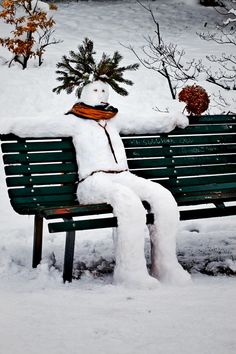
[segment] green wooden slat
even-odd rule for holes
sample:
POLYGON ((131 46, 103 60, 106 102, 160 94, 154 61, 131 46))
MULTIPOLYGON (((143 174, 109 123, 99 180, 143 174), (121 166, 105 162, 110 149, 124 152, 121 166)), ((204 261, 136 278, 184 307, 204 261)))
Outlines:
POLYGON ((170 158, 149 159, 146 159, 142 158, 144 159, 132 160, 128 160, 128 165, 130 170, 134 169, 145 168, 164 167, 170 166, 173 165, 171 161, 173 160, 170 158))
POLYGON ((233 145, 228 144, 230 145, 209 145, 199 146, 201 145, 195 146, 183 146, 185 147, 174 146, 170 149, 173 155, 185 155, 183 156, 189 155, 193 155, 197 154, 201 155, 201 154, 205 155, 212 154, 224 154, 235 153, 236 151, 236 144, 231 144, 233 145))
POLYGON ((205 192, 196 193, 198 192, 193 193, 179 194, 174 194, 175 198, 179 205, 195 204, 199 204, 210 203, 216 201, 222 200, 223 201, 235 201, 236 199, 236 191, 218 191, 220 192, 209 191, 204 193, 205 192))
MULTIPOLYGON (((99 214, 113 213, 113 209, 112 206, 106 203, 101 203, 99 204, 79 204, 68 207, 67 207, 60 209, 50 208, 52 209, 44 209, 41 214, 41 215, 47 219, 50 219, 57 218, 61 215, 66 216, 64 217, 72 216, 70 217, 77 216, 92 215, 99 214)), ((143 201, 143 205, 146 210, 149 210, 150 208, 149 204, 147 202, 143 201)))
POLYGON ((228 163, 236 163, 236 155, 228 155, 224 156, 214 155, 212 156, 203 156, 187 157, 189 156, 181 157, 170 158, 148 159, 144 159, 144 158, 136 160, 129 160, 128 163, 130 169, 148 168, 172 166, 174 165, 177 166, 203 165, 204 165, 228 163))
POLYGON ((198 177, 200 176, 195 177, 189 176, 191 177, 177 178, 179 179, 171 178, 170 179, 163 181, 158 181, 162 184, 163 184, 169 188, 172 188, 177 186, 179 187, 184 186, 201 185, 215 183, 228 183, 235 182, 236 180, 236 174, 230 174, 228 175, 218 175, 208 176, 198 177))
POLYGON ((117 225, 117 218, 115 217, 109 217, 107 218, 92 219, 86 220, 72 221, 60 222, 52 223, 48 224, 49 232, 51 233, 68 231, 73 230, 86 230, 103 228, 116 227, 117 225))
POLYGON ((14 134, 10 133, 11 134, 0 134, 0 140, 3 141, 7 141, 11 142, 14 141, 19 142, 44 141, 60 141, 58 140, 67 141, 72 141, 72 137, 60 137, 54 136, 56 137, 51 136, 35 137, 20 137, 14 134))
POLYGON ((180 220, 185 220, 206 218, 215 217, 225 216, 232 215, 236 215, 236 206, 228 206, 223 209, 221 208, 213 208, 188 210, 184 210, 180 211, 180 220))
POLYGON ((175 135, 195 134, 212 134, 223 133, 221 134, 228 133, 235 133, 236 131, 236 125, 234 124, 218 124, 216 125, 212 124, 210 125, 201 125, 191 126, 191 125, 184 129, 185 130, 178 128, 180 129, 175 129, 175 131, 171 131, 169 134, 169 136, 175 135))
MULTIPOLYGON (((101 218, 85 220, 72 221, 68 221, 51 223, 48 224, 49 232, 51 233, 68 231, 75 230, 85 230, 115 227, 117 227, 117 218, 115 217, 108 217, 104 218, 101 218)), ((153 223, 154 219, 153 214, 147 214, 146 219, 146 223, 148 224, 153 223)))
POLYGON ((34 195, 35 196, 41 196, 65 194, 73 194, 75 193, 77 188, 76 184, 74 185, 65 185, 49 187, 45 186, 39 187, 35 187, 13 188, 8 190, 8 193, 10 198, 21 197, 25 197, 34 195))
POLYGON ((168 147, 167 149, 166 149, 162 147, 155 147, 153 148, 126 148, 126 155, 128 159, 130 158, 134 158, 153 157, 161 157, 166 154, 164 153, 169 151, 168 147))
POLYGON ((188 168, 184 167, 176 168, 174 172, 174 174, 178 175, 179 176, 187 176, 200 175, 217 174, 236 173, 236 164, 232 165, 226 165, 206 166, 200 166, 194 167, 196 166, 186 167, 188 168), (176 170, 176 174, 175 172, 176 170))
POLYGON ((172 168, 162 168, 158 169, 158 168, 142 170, 132 170, 133 173, 141 177, 151 179, 172 176, 170 177, 179 176, 184 176, 207 175, 213 174, 230 173, 236 173, 236 165, 220 165, 216 166, 197 166, 175 168, 171 169, 172 168))
POLYGON ((216 183, 201 185, 194 185, 182 187, 175 188, 171 188, 171 191, 174 193, 182 192, 183 193, 201 192, 212 191, 218 192, 228 190, 236 191, 236 180, 235 182, 229 183, 216 183))
POLYGON ((33 153, 25 154, 21 153, 17 154, 7 154, 3 155, 3 159, 5 164, 24 163, 51 162, 58 162, 62 161, 62 162, 74 160, 75 156, 73 152, 57 152, 47 153, 43 152, 45 153, 33 153))
POLYGON ((49 208, 42 210, 41 215, 47 219, 53 219, 61 217, 72 217, 76 216, 95 215, 111 213, 112 213, 113 209, 111 205, 104 203, 100 204, 82 205, 79 204, 68 207, 58 208, 49 208))
POLYGON ((62 151, 69 150, 74 150, 73 144, 69 140, 67 141, 59 141, 37 142, 28 142, 8 143, 3 143, 2 146, 2 151, 3 153, 14 152, 28 152, 41 151, 45 151, 64 150, 62 151))
MULTIPOLYGON (((61 208, 64 206, 62 202, 46 202, 42 205, 38 205, 38 203, 26 204, 15 204, 10 200, 13 208, 16 212, 22 215, 40 215, 42 209, 47 208, 57 208, 55 207, 61 208)), ((74 204, 74 202, 71 203, 67 202, 66 205, 67 206, 74 204)))
POLYGON ((73 163, 68 162, 64 163, 51 164, 27 165, 18 165, 6 166, 5 169, 6 176, 11 175, 34 174, 38 174, 43 173, 41 174, 48 173, 62 173, 75 172, 77 171, 77 167, 76 163, 73 163))
POLYGON ((167 156, 192 155, 224 154, 231 153, 236 153, 236 144, 231 145, 207 145, 199 146, 201 145, 193 146, 188 146, 180 147, 182 146, 162 147, 157 147, 151 148, 153 147, 141 148, 126 148, 126 155, 128 159, 134 158, 157 157, 167 156))
POLYGON ((169 145, 196 145, 200 144, 201 145, 206 144, 235 143, 236 139, 236 135, 217 135, 191 136, 178 136, 170 137, 162 135, 155 137, 142 137, 144 136, 136 137, 131 137, 123 139, 124 147, 141 147, 169 145))
POLYGON ((7 186, 11 187, 15 186, 19 186, 40 185, 60 184, 67 183, 75 183, 77 180, 77 175, 75 174, 62 174, 58 175, 48 175, 44 176, 18 177, 9 177, 6 179, 7 183, 7 186))
POLYGON ((131 172, 138 176, 143 178, 152 179, 157 178, 155 179, 162 178, 171 176, 175 176, 174 175, 173 169, 169 168, 161 168, 159 169, 155 168, 157 169, 151 169, 135 170, 131 170, 131 172))
POLYGON ((208 115, 194 116, 190 116, 189 119, 189 123, 192 124, 204 124, 227 123, 235 123, 236 121, 236 115, 234 114, 230 114, 228 115, 208 115))
POLYGON ((55 202, 59 202, 62 204, 66 204, 66 202, 71 202, 75 201, 75 195, 71 194, 60 194, 60 195, 40 196, 36 196, 34 195, 30 197, 18 197, 11 200, 12 203, 16 205, 26 205, 28 204, 44 205, 44 204, 49 202, 53 204, 55 202))

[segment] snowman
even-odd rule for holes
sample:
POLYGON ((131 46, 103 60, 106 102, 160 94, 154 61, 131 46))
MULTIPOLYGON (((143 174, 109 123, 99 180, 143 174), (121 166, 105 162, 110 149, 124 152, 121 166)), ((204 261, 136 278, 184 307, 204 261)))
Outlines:
MULTIPOLYGON (((113 235, 115 255, 114 283, 128 286, 146 288, 156 288, 162 282, 176 284, 182 284, 190 281, 190 276, 178 262, 176 254, 176 236, 179 220, 179 215, 175 199, 169 191, 159 184, 136 176, 129 171, 124 147, 120 136, 119 111, 109 104, 109 87, 114 88, 118 93, 125 92, 113 79, 118 71, 120 73, 124 82, 131 84, 131 82, 123 79, 123 73, 118 66, 118 60, 103 55, 102 61, 96 65, 94 60, 91 60, 90 70, 88 74, 88 65, 77 71, 78 75, 74 79, 74 85, 78 90, 79 100, 64 116, 65 125, 64 132, 73 137, 79 172, 79 177, 77 194, 79 202, 83 204, 98 203, 107 203, 112 205, 114 214, 118 221, 118 227, 113 229, 113 235), (154 216, 154 223, 148 226, 152 248, 151 253, 151 266, 150 275, 147 269, 144 251, 144 240, 147 229, 146 222, 146 211, 141 201, 147 201, 154 216)), ((152 133, 171 131, 176 125, 183 128, 188 125, 188 120, 184 115, 175 112, 174 114, 167 114, 163 117, 154 116, 150 125, 152 133)), ((63 89, 74 86, 68 80, 68 69, 66 74, 65 65, 71 64, 68 58, 64 58, 63 65, 58 65, 60 74, 64 74, 63 84, 54 89, 58 94, 63 89)), ((60 124, 53 128, 55 134, 59 134, 60 124)), ((26 132, 21 126, 21 134, 25 136, 26 132)), ((125 70, 130 70, 132 66, 121 68, 125 70)), ((85 53, 87 41, 83 48, 85 53)), ((19 130, 12 131, 19 134, 19 130)), ((78 57, 77 62, 81 63, 78 57)), ((29 123, 26 128, 29 130, 29 123)), ((137 133, 138 126, 135 127, 137 133)), ((34 132, 38 130, 34 128, 34 132)))
POLYGON ((77 127, 80 132, 78 136, 74 135, 73 140, 78 158, 79 174, 79 181, 77 193, 79 202, 86 204, 107 202, 112 205, 114 214, 118 220, 118 227, 113 230, 116 265, 114 271, 114 282, 126 284, 151 287, 157 284, 156 278, 163 282, 178 283, 184 282, 189 279, 189 274, 183 270, 177 260, 175 235, 178 226, 179 216, 176 203, 170 192, 159 184, 147 180, 136 176, 129 171, 124 147, 119 132, 116 127, 116 120, 117 110, 108 104, 109 92, 109 84, 97 80, 84 86, 80 99, 80 103, 76 104, 68 113, 77 117, 77 127), (144 253, 144 239, 146 224, 146 212, 142 203, 143 199, 149 203, 155 220, 153 225, 148 226, 152 245, 152 260, 151 277, 148 273, 144 253))

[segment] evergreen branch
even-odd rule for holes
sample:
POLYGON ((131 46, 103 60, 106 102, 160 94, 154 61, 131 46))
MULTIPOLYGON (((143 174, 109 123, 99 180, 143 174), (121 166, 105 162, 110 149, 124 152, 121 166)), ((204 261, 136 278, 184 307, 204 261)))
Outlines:
POLYGON ((131 80, 127 80, 123 76, 126 71, 133 71, 138 69, 139 65, 138 63, 126 66, 119 67, 120 62, 123 58, 121 54, 117 51, 114 52, 112 58, 106 54, 104 52, 100 61, 96 64, 95 60, 93 55, 97 53, 94 50, 93 42, 87 38, 85 38, 82 45, 78 46, 78 52, 70 50, 68 58, 65 54, 62 58, 61 62, 57 63, 57 69, 56 74, 60 75, 56 79, 63 84, 53 89, 53 92, 59 93, 64 89, 67 93, 71 93, 75 87, 76 89, 76 94, 80 95, 83 85, 95 80, 100 80, 107 83, 118 93, 122 95, 127 95, 128 93, 125 89, 119 86, 118 82, 130 85, 134 84, 131 80))

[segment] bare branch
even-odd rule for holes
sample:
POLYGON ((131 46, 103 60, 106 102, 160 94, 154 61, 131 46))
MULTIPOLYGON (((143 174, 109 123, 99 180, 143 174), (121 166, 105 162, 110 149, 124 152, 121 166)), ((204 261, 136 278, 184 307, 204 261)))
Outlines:
POLYGON ((139 5, 146 11, 148 12, 155 27, 154 32, 154 36, 149 35, 144 38, 146 45, 141 48, 144 56, 140 55, 131 45, 124 47, 132 51, 132 52, 144 67, 157 72, 161 75, 166 78, 173 99, 176 98, 177 89, 182 86, 189 80, 195 80, 199 74, 199 64, 193 60, 186 62, 184 59, 185 54, 184 50, 180 49, 174 43, 166 43, 162 37, 159 23, 151 7, 150 2, 148 6, 143 4, 140 0, 136 0, 139 5))
MULTIPOLYGON (((232 54, 221 53, 219 56, 215 55, 210 55, 206 56, 207 60, 211 63, 217 64, 218 68, 213 73, 211 67, 201 66, 201 71, 206 74, 206 81, 211 83, 228 91, 231 90, 236 90, 236 56, 232 54)), ((228 45, 233 46, 233 52, 235 52, 236 40, 236 12, 233 6, 233 1, 220 0, 221 10, 215 9, 222 17, 227 17, 226 22, 224 18, 221 24, 216 25, 213 31, 205 33, 198 33, 199 37, 207 41, 212 41, 222 46, 228 45)))

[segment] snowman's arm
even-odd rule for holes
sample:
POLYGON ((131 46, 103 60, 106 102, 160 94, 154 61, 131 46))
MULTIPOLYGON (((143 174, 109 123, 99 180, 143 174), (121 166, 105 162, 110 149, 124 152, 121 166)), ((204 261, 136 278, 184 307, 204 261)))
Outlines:
POLYGON ((54 137, 73 136, 75 129, 74 122, 63 116, 51 117, 37 117, 14 117, 16 118, 2 120, 0 127, 0 134, 7 134, 12 133, 21 137, 54 137))
POLYGON ((187 127, 189 123, 188 118, 181 112, 176 112, 178 111, 165 113, 153 111, 148 113, 143 112, 142 116, 138 113, 133 115, 132 117, 125 115, 120 114, 120 116, 116 118, 115 124, 120 133, 129 134, 133 134, 135 133, 140 134, 145 133, 149 134, 153 133, 162 133, 166 132, 167 133, 171 131, 176 127, 183 128, 187 127))

